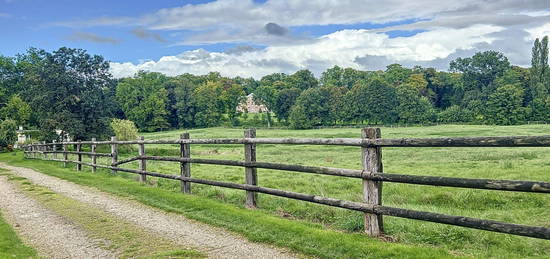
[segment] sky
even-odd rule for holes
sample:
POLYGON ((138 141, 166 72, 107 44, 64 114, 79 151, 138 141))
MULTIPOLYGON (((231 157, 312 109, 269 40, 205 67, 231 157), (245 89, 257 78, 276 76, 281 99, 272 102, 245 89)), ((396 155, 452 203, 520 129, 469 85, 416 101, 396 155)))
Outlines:
POLYGON ((112 76, 119 77, 133 76, 139 70, 161 72, 171 76, 185 73, 202 74, 214 71, 230 77, 238 76, 259 78, 270 73, 292 73, 301 69, 308 69, 318 76, 325 70, 335 65, 364 70, 380 70, 390 64, 399 63, 409 67, 417 65, 447 70, 450 61, 459 57, 468 57, 479 51, 496 50, 504 53, 514 65, 529 66, 533 40, 550 34, 550 0, 366 0, 271 0, 263 1, 243 0, 187 1, 165 0, 146 1, 112 0, 79 1, 69 0, 0 0, 0 55, 13 56, 34 47, 52 51, 64 46, 85 49, 90 53, 101 55, 110 62, 112 76))

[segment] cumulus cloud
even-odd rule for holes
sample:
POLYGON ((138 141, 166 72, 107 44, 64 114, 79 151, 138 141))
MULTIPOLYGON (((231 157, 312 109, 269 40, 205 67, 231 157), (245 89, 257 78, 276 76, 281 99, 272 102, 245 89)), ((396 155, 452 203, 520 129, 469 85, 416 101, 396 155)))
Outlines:
POLYGON ((269 0, 263 3, 258 3, 251 0, 220 0, 199 4, 187 4, 182 6, 157 10, 137 17, 105 17, 89 20, 59 22, 55 25, 74 27, 103 26, 124 26, 135 29, 131 32, 139 38, 159 40, 156 36, 158 31, 170 31, 179 38, 174 45, 192 45, 230 43, 241 46, 221 52, 211 52, 200 49, 137 64, 129 63, 112 63, 113 74, 117 76, 128 76, 140 70, 157 71, 173 75, 189 72, 199 74, 217 71, 229 76, 237 75, 258 77, 275 72, 291 73, 299 69, 308 68, 318 75, 325 69, 334 65, 364 69, 382 69, 389 64, 420 65, 446 69, 450 60, 458 57, 471 55, 476 52, 490 49, 504 52, 513 64, 528 65, 532 41, 550 33, 550 7, 547 0, 496 0, 490 1, 468 0, 419 0, 415 1, 403 0, 372 1, 358 0, 325 1, 321 0, 269 0), (382 24, 379 29, 367 30, 340 30, 318 37, 294 34, 300 26, 350 25, 363 23, 382 24), (387 34, 391 31, 415 32, 409 37, 390 38, 387 34), (245 46, 268 46, 259 50, 245 46))
POLYGON ((335 65, 360 69, 378 69, 388 61, 405 63, 422 62, 427 63, 443 59, 460 50, 474 49, 478 44, 490 44, 499 39, 493 34, 503 31, 502 27, 486 25, 476 25, 468 28, 458 29, 442 29, 419 33, 412 37, 400 38, 391 38, 387 35, 366 30, 344 30, 320 37, 313 42, 291 46, 269 46, 264 49, 252 51, 245 54, 228 52, 211 52, 201 49, 185 52, 176 56, 166 56, 156 61, 150 61, 139 64, 125 63, 111 63, 113 74, 118 77, 130 76, 140 70, 157 71, 172 75, 187 73, 205 74, 211 71, 217 71, 226 76, 239 76, 259 78, 266 74, 277 72, 291 73, 297 70, 306 68, 311 70, 318 75, 326 68, 335 65), (369 63, 373 57, 379 57, 373 62, 369 63))
POLYGON ((67 40, 72 41, 78 42, 79 41, 85 41, 97 43, 102 43, 117 44, 121 41, 120 40, 113 38, 101 36, 93 33, 77 31, 66 37, 67 40))

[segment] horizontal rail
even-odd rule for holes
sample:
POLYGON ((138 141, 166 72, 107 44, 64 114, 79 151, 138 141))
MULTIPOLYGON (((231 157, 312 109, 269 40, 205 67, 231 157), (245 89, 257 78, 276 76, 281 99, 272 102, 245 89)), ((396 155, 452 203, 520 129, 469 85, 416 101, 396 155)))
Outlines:
POLYGON ((112 166, 116 166, 127 163, 138 160, 142 159, 139 157, 133 157, 128 159, 122 160, 112 164, 112 166))
POLYGON ((550 182, 507 180, 481 179, 458 178, 394 174, 383 173, 367 174, 361 170, 299 165, 294 165, 264 162, 250 162, 227 160, 204 159, 196 158, 162 157, 156 156, 139 156, 134 158, 134 160, 140 160, 138 159, 161 161, 184 162, 202 164, 208 164, 259 168, 311 173, 327 175, 340 176, 370 180, 425 185, 469 188, 495 190, 543 193, 550 193, 550 182))
MULTIPOLYGON (((77 154, 93 156, 102 157, 109 157, 113 156, 109 153, 103 153, 87 152, 69 151, 42 151, 40 152, 45 154, 50 153, 54 153, 64 154, 62 153, 71 154, 77 154)), ((31 154, 34 151, 30 151, 31 154)))
POLYGON ((350 138, 237 138, 215 139, 188 139, 166 140, 153 140, 111 141, 93 141, 71 142, 65 142, 42 144, 33 144, 33 146, 44 146, 68 144, 102 145, 119 144, 221 144, 282 144, 305 145, 327 145, 350 146, 377 147, 550 147, 550 135, 544 136, 516 136, 494 137, 465 137, 443 138, 422 138, 372 139, 350 138))
POLYGON ((319 196, 257 186, 253 185, 224 182, 171 175, 161 174, 152 172, 101 165, 93 165, 92 163, 55 159, 51 159, 55 161, 69 162, 114 170, 136 174, 154 176, 169 179, 185 181, 201 184, 251 191, 315 203, 369 213, 413 219, 477 229, 537 238, 544 239, 550 239, 550 228, 535 226, 531 226, 501 222, 490 220, 450 215, 384 206, 361 203, 319 196))

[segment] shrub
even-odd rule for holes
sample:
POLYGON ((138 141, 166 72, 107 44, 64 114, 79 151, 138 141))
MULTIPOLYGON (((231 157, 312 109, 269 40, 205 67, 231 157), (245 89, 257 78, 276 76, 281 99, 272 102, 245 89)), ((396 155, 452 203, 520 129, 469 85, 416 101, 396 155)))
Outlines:
MULTIPOLYGON (((110 125, 117 139, 123 141, 132 140, 136 140, 138 137, 138 131, 136 126, 133 121, 128 120, 116 119, 116 118, 111 121, 110 125)), ((131 145, 120 145, 121 152, 135 150, 135 148, 131 145)))
POLYGON ((6 119, 0 123, 0 146, 2 149, 10 147, 17 141, 17 133, 16 135, 17 126, 15 121, 10 119, 6 119))

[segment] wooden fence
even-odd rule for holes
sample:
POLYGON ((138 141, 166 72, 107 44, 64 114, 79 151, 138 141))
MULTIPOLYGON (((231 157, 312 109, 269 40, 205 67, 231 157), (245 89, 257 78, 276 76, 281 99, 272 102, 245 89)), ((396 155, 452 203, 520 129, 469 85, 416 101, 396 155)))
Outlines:
POLYGON ((261 193, 359 211, 365 214, 365 231, 368 235, 377 236, 383 233, 382 215, 413 219, 537 238, 550 239, 550 228, 538 226, 530 226, 466 217, 391 207, 382 205, 382 182, 391 182, 424 185, 535 193, 550 193, 550 182, 460 178, 394 174, 384 173, 382 162, 382 147, 550 147, 550 136, 475 137, 443 138, 413 138, 387 139, 381 138, 380 128, 364 128, 362 132, 362 138, 256 138, 255 129, 246 130, 243 138, 207 139, 191 139, 188 133, 182 134, 179 140, 148 140, 118 141, 113 137, 108 141, 84 141, 34 144, 23 146, 26 158, 47 158, 48 153, 53 155, 48 160, 63 162, 65 166, 69 163, 75 163, 80 171, 82 165, 91 166, 94 173, 98 167, 108 169, 114 173, 118 171, 139 174, 139 181, 146 181, 147 176, 151 176, 181 181, 182 193, 191 193, 191 183, 202 184, 242 190, 246 190, 246 206, 250 208, 257 207, 257 193, 261 193), (281 170, 362 179, 364 202, 356 202, 257 186, 257 168, 281 170), (361 146, 363 170, 359 170, 265 162, 256 161, 256 144, 316 145, 361 146), (191 177, 190 163, 245 167, 245 184, 234 183, 202 179, 191 177), (190 149, 191 144, 244 144, 244 161, 191 158, 190 149), (180 146, 179 157, 146 156, 145 144, 176 144, 180 146), (175 162, 180 164, 180 175, 170 175, 147 171, 147 160, 175 162), (118 145, 138 144, 138 156, 118 161, 118 145), (133 161, 139 161, 139 170, 117 167, 133 161), (111 153, 96 153, 97 145, 110 145, 111 153), (111 165, 98 164, 96 157, 111 157, 111 165), (91 145, 91 152, 82 152, 82 145, 91 145), (83 155, 92 157, 91 163, 81 161, 83 155), (67 158, 69 154, 77 154, 77 161, 72 161, 67 158), (67 145, 76 145, 76 151, 68 151, 67 145), (64 158, 58 159, 57 154, 62 154, 64 158))

